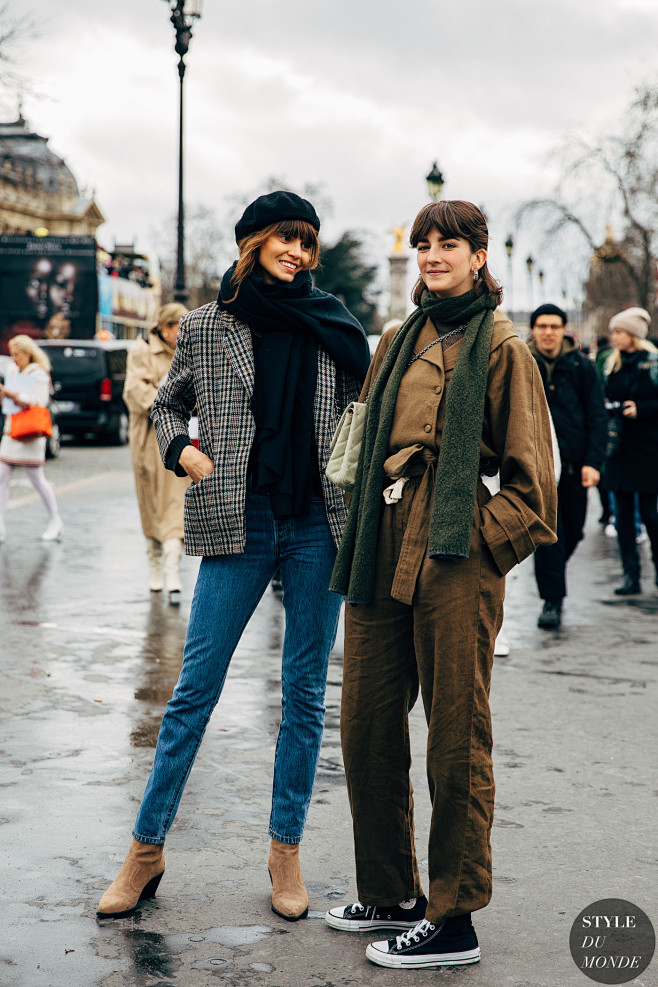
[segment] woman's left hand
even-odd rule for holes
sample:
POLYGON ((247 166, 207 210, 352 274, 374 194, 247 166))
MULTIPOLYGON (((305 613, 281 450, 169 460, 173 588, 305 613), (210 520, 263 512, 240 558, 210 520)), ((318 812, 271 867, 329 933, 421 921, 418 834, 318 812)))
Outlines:
POLYGON ((637 418, 637 407, 635 401, 623 401, 623 409, 622 413, 624 417, 631 418, 637 418))

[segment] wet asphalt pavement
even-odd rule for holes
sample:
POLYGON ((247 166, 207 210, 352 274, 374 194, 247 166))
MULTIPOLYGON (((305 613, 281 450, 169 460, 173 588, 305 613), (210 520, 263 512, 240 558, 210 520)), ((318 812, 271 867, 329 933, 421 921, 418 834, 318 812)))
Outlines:
MULTIPOLYGON (((338 734, 341 664, 340 637, 330 663, 325 741, 301 856, 311 908, 308 920, 290 925, 270 912, 266 861, 271 774, 279 711, 279 658, 284 626, 280 599, 269 589, 240 644, 167 842, 167 870, 156 896, 128 919, 97 921, 96 902, 121 866, 152 756, 160 718, 178 674, 197 561, 183 560, 183 605, 177 610, 146 589, 146 564, 127 449, 68 445, 46 470, 58 493, 66 531, 61 545, 39 541, 46 519, 19 470, 15 473, 6 544, 0 547, 0 854, 0 984, 10 987, 195 987, 225 985, 284 987, 459 983, 473 987, 582 987, 593 982, 576 968, 569 951, 569 930, 581 909, 600 898, 621 897, 636 903, 658 924, 658 685, 658 598, 645 548, 645 595, 626 602, 612 596, 620 574, 615 545, 597 526, 598 498, 592 495, 588 536, 569 567, 570 592, 561 633, 546 633, 535 628, 539 606, 530 563, 521 567, 508 598, 510 656, 496 659, 492 692, 497 800, 493 832, 494 896, 490 906, 474 917, 483 957, 478 966, 430 971, 391 971, 370 965, 363 954, 370 937, 335 932, 321 920, 326 908, 355 899, 350 823, 338 734)), ((418 849, 424 867, 429 808, 424 773, 424 721, 420 707, 412 715, 418 849)), ((658 959, 633 984, 658 986, 658 959)))

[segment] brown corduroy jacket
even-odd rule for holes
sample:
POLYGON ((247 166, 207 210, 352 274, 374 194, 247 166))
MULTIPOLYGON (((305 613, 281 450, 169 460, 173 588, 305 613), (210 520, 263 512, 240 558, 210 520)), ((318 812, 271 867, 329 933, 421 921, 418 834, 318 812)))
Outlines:
MULTIPOLYGON (((482 508, 482 535, 502 576, 541 546, 555 542, 557 498, 549 417, 543 385, 534 359, 503 313, 495 310, 480 459, 480 472, 491 477, 500 471, 500 490, 482 508)), ((400 385, 389 443, 389 458, 385 464, 386 473, 393 478, 404 473, 407 460, 418 454, 439 454, 445 415, 445 394, 462 344, 458 341, 443 352, 441 344, 434 346, 407 370, 400 385)), ((359 399, 364 401, 394 334, 394 329, 383 334, 359 399)), ((438 334, 429 320, 419 334, 415 349, 418 354, 438 334)))

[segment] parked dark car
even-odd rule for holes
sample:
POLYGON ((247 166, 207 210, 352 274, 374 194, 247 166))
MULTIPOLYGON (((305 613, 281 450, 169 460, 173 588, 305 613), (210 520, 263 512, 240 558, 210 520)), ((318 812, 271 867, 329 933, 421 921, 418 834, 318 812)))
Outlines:
MULTIPOLYGON (((56 402, 51 399, 49 406, 52 424, 52 435, 46 439, 46 459, 56 458, 59 454, 60 450, 60 430, 58 420, 58 410, 56 402)), ((4 383, 7 372, 12 368, 16 372, 13 362, 9 356, 0 355, 0 383, 4 383)), ((0 435, 4 428, 4 416, 2 413, 2 406, 0 401, 0 435)))
POLYGON ((127 354, 132 341, 104 340, 68 340, 40 340, 39 344, 46 352, 50 360, 59 427, 62 434, 81 435, 92 434, 112 443, 122 445, 129 441, 129 415, 122 396, 126 372, 127 354))

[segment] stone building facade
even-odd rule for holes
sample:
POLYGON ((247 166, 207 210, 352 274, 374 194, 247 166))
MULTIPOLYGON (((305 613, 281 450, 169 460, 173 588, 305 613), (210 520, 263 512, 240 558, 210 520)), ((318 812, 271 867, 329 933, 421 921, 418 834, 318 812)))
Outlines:
POLYGON ((104 222, 104 217, 94 200, 81 195, 75 177, 65 162, 48 147, 48 139, 30 131, 26 121, 20 113, 18 119, 9 123, 0 123, 0 234, 31 234, 37 232, 42 235, 84 235, 95 236, 97 228, 104 222))

